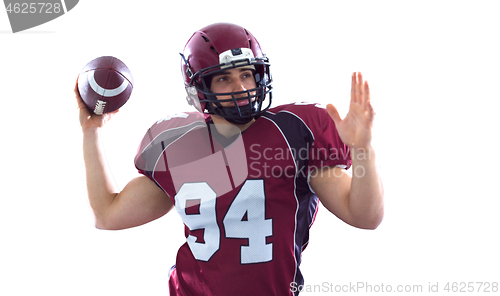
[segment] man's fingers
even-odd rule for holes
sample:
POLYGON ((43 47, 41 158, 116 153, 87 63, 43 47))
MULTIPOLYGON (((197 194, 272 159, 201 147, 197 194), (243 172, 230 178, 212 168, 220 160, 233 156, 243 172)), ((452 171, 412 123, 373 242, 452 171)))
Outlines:
POLYGON ((363 105, 366 100, 365 99, 364 86, 362 74, 359 72, 358 71, 357 84, 357 93, 358 95, 357 102, 363 105))
POLYGON ((365 95, 365 89, 363 81, 363 77, 361 73, 359 72, 354 72, 352 76, 351 95, 351 103, 355 103, 362 104, 366 101, 365 95))
POLYGON ((335 106, 331 105, 333 104, 328 104, 326 107, 326 109, 328 113, 332 119, 335 123, 336 125, 342 121, 338 111, 335 106))
POLYGON ((370 111, 371 108, 372 110, 371 104, 370 91, 369 86, 367 81, 365 81, 364 86, 364 93, 365 99, 366 111, 370 111))
POLYGON ((356 103, 357 101, 357 96, 356 91, 357 93, 356 84, 356 73, 355 71, 352 75, 351 90, 351 103, 356 103))
POLYGON ((78 106, 80 108, 85 107, 85 105, 83 101, 79 92, 78 85, 78 78, 77 78, 74 89, 75 96, 77 100, 78 106))

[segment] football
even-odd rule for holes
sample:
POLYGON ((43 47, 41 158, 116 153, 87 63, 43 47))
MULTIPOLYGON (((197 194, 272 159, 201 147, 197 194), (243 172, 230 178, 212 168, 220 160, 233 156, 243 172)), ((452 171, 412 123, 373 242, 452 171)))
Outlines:
POLYGON ((131 95, 133 88, 133 77, 128 67, 120 59, 110 56, 102 56, 90 61, 81 71, 78 80, 78 90, 84 102, 90 111, 97 115, 100 115, 117 110, 127 102, 131 95))

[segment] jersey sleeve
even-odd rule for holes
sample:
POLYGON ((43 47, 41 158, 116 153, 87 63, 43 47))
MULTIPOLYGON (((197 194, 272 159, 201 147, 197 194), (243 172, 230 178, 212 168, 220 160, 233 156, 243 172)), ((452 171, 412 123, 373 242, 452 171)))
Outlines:
POLYGON ((205 126, 205 118, 203 114, 198 112, 188 112, 186 113, 181 113, 159 120, 148 129, 139 146, 134 161, 135 165, 140 174, 143 174, 158 184, 153 175, 155 171, 166 171, 167 169, 164 150, 172 143, 191 130, 201 126, 205 126))
POLYGON ((317 168, 328 166, 338 166, 347 169, 351 166, 351 157, 349 147, 343 143, 339 136, 334 122, 329 115, 325 108, 318 104, 296 103, 294 107, 296 108, 297 112, 309 128, 313 136, 313 141, 309 150, 308 165, 308 172, 310 172, 317 168))
POLYGON ((314 140, 309 153, 309 163, 308 171, 310 172, 316 168, 327 166, 338 166, 347 169, 351 166, 351 157, 349 147, 341 141, 334 122, 328 114, 326 109, 321 107, 316 106, 317 120, 313 120, 317 124, 312 124, 314 140))
MULTIPOLYGON (((351 157, 349 147, 342 142, 339 135, 334 122, 329 115, 326 109, 321 104, 307 103, 295 103, 277 107, 272 111, 277 113, 282 112, 287 112, 293 114, 302 120, 312 136, 312 142, 308 150, 308 173, 317 168, 328 166, 338 166, 347 169, 351 166, 351 157)), ((299 157, 305 157, 300 152, 299 157)))

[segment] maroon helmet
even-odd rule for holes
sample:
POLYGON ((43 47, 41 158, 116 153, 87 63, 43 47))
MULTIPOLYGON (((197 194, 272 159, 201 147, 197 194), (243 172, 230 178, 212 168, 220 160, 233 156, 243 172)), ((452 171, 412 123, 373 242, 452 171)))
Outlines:
POLYGON ((203 28, 194 33, 185 46, 182 56, 181 66, 186 89, 188 95, 187 99, 189 104, 194 106, 201 112, 218 115, 233 123, 244 124, 257 117, 270 107, 272 98, 272 78, 270 72, 270 66, 268 58, 263 54, 258 42, 252 34, 242 27, 227 23, 216 23, 203 28), (223 93, 212 93, 210 89, 211 77, 223 71, 240 67, 247 67, 253 70, 256 86, 255 88, 239 92, 223 93), (235 107, 222 107, 220 102, 233 101, 235 107), (217 96, 231 96, 231 99, 223 100, 217 100, 217 96), (247 100, 249 104, 240 106, 236 103, 241 100, 247 100), (267 95, 267 107, 262 107, 267 95))

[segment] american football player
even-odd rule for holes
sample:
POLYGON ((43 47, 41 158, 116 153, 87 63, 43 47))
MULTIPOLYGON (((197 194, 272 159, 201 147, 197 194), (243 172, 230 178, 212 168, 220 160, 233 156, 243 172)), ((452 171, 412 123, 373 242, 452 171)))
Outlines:
POLYGON ((121 192, 117 189, 105 160, 100 140, 100 130, 116 112, 99 116, 90 114, 77 94, 80 110, 89 201, 95 215, 96 227, 102 229, 123 229, 142 225, 158 218, 175 208, 185 225, 186 243, 180 247, 175 265, 169 275, 169 295, 297 295, 299 291, 290 288, 305 284, 300 270, 301 256, 309 241, 309 229, 314 221, 319 201, 338 218, 355 227, 366 229, 376 229, 383 219, 383 186, 378 172, 371 139, 374 111, 371 105, 369 87, 360 73, 353 73, 350 110, 343 120, 331 103, 325 109, 317 104, 293 103, 271 108, 273 89, 270 62, 254 36, 246 29, 234 24, 218 23, 197 30, 188 41, 181 55, 181 68, 188 101, 196 110, 169 116, 154 123, 144 136, 135 158, 135 165, 141 175, 130 181, 121 192), (346 172, 352 166, 352 173, 346 172))

